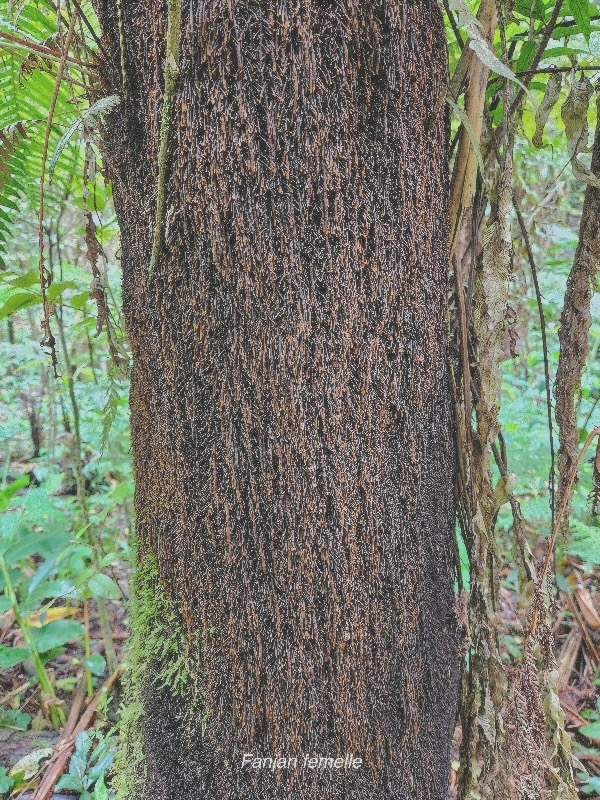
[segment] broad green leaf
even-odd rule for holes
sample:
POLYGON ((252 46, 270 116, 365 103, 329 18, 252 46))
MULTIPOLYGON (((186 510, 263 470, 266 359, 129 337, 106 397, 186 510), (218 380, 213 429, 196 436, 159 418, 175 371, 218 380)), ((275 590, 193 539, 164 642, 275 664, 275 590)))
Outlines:
POLYGON ((113 501, 118 504, 122 503, 126 499, 133 497, 133 481, 129 479, 120 482, 111 489, 110 496, 113 501))
POLYGON ((15 709, 0 709, 0 728, 16 728, 20 730, 27 730, 32 720, 31 714, 15 709))
POLYGON ((30 654, 28 649, 15 647, 0 646, 0 669, 8 669, 28 659, 30 654))
POLYGON ((80 778, 76 775, 69 773, 67 773, 62 775, 56 786, 56 790, 66 790, 81 793, 83 790, 83 786, 80 778))
POLYGON ((34 627, 31 632, 35 643, 39 651, 43 653, 65 644, 70 641, 75 640, 83 636, 84 630, 83 625, 73 620, 59 620, 49 623, 38 629, 34 627))
POLYGON ((537 50, 537 43, 532 40, 527 40, 522 43, 518 58, 515 67, 515 72, 522 72, 528 69, 534 57, 537 50))
POLYGON ((7 794, 11 790, 14 785, 14 782, 12 778, 8 776, 7 768, 3 767, 0 767, 0 794, 7 794))
MULTIPOLYGON (((584 32, 579 25, 576 24, 557 26, 553 33, 553 39, 558 40, 562 39, 570 41, 577 35, 584 35, 584 32)), ((596 23, 592 22, 590 28, 592 33, 600 31, 600 26, 596 23)), ((593 41, 590 37, 590 45, 593 45, 593 41)))
POLYGON ((84 659, 83 663, 86 668, 94 675, 99 676, 103 675, 106 669, 106 662, 103 656, 98 654, 94 654, 84 659))
POLYGON ((63 516, 62 512, 57 506, 54 498, 49 495, 46 487, 31 488, 24 497, 22 505, 26 514, 32 522, 40 524, 43 518, 45 520, 51 519, 62 520, 63 516))
POLYGON ((9 278, 8 281, 10 285, 16 288, 27 288, 39 284, 39 271, 35 269, 29 271, 22 275, 19 275, 13 278, 9 278))
POLYGON ((29 475, 22 475, 0 490, 0 510, 7 508, 12 498, 19 490, 28 486, 30 481, 29 475))
POLYGON ((35 574, 31 580, 27 588, 27 594, 32 595, 36 590, 46 579, 52 572, 54 570, 58 554, 57 554, 42 562, 38 567, 35 574))
POLYGON ((19 207, 14 201, 7 197, 2 197, 0 200, 0 204, 3 208, 7 208, 14 211, 19 212, 22 210, 19 207))
POLYGON ((103 573, 99 573, 92 576, 88 583, 89 588, 93 596, 108 599, 118 599, 121 595, 120 589, 113 579, 103 573))
POLYGON ((586 52, 586 51, 580 48, 566 47, 556 47, 554 48, 549 48, 544 52, 543 61, 552 60, 562 56, 566 56, 566 57, 580 54, 586 52))
MULTIPOLYGON (((10 544, 4 551, 4 557, 9 566, 15 565, 19 562, 35 554, 50 556, 53 555, 57 556, 64 547, 66 542, 67 534, 63 531, 59 530, 53 533, 41 534, 35 531, 30 531, 26 528, 22 528, 18 533, 16 542, 10 544)), ((0 544, 0 551, 4 548, 0 544)))
POLYGON ((69 298, 69 305, 73 308, 78 310, 83 308, 88 300, 89 302, 89 291, 85 291, 69 298))
POLYGON ((17 292, 8 299, 0 309, 0 320, 5 318, 19 311, 32 306, 41 304, 41 294, 34 292, 17 292))
POLYGON ((532 17, 541 21, 545 21, 545 8, 543 0, 534 0, 533 4, 530 0, 517 0, 516 5, 516 11, 527 18, 532 17))
POLYGON ((116 552, 112 552, 103 556, 99 563, 101 568, 108 566, 116 562, 119 558, 119 554, 116 552))
POLYGON ((75 289, 79 288, 77 284, 73 281, 62 281, 60 282, 52 283, 47 290, 47 295, 48 299, 52 301, 57 299, 63 292, 69 289, 75 289))

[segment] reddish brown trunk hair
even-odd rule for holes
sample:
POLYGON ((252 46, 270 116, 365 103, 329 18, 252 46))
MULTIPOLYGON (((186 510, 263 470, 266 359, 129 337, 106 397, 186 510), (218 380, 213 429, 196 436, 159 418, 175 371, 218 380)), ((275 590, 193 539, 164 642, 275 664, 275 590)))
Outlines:
POLYGON ((153 235, 167 6, 160 0, 95 2, 114 63, 106 65, 106 81, 125 99, 107 121, 106 153, 122 235, 124 302, 134 359, 131 400, 140 556, 151 552, 158 560, 161 587, 176 604, 187 632, 200 635, 196 668, 204 700, 205 726, 191 723, 168 688, 144 687, 145 800, 342 800, 444 800, 447 788, 449 745, 455 721, 459 664, 454 603, 455 572, 453 475, 455 463, 451 401, 446 369, 447 135, 438 99, 446 78, 446 48, 441 13, 435 0, 278 0, 182 0, 180 71, 173 101, 163 245, 155 274, 148 274, 153 235), (246 751, 262 756, 355 755, 364 762, 357 770, 257 770, 241 766, 246 751))

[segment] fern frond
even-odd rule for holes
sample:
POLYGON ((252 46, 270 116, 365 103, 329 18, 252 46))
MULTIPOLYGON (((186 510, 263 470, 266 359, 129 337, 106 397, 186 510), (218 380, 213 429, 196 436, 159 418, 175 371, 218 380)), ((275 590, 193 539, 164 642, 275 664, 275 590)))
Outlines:
MULTIPOLYGON (((43 158, 45 125, 53 99, 57 69, 63 55, 64 42, 61 38, 59 22, 55 4, 49 0, 36 0, 36 2, 14 3, 12 19, 0 16, 0 133, 0 181, 0 268, 6 268, 14 256, 7 252, 15 222, 37 208, 43 158)), ((84 84, 89 84, 93 74, 85 65, 93 60, 93 49, 98 45, 91 32, 89 36, 74 33, 67 56, 65 71, 55 101, 48 146, 50 154, 54 153, 52 182, 44 188, 44 198, 46 225, 60 216, 66 196, 83 197, 83 145, 73 134, 90 111, 84 92, 84 84), (56 163, 60 154, 60 166, 56 163)), ((88 2, 79 2, 78 6, 85 7, 86 22, 90 27, 97 22, 88 2)))
POLYGON ((5 182, 11 178, 10 167, 10 163, 11 157, 21 138, 26 138, 26 126, 24 122, 20 121, 0 129, 0 191, 4 186, 5 182))

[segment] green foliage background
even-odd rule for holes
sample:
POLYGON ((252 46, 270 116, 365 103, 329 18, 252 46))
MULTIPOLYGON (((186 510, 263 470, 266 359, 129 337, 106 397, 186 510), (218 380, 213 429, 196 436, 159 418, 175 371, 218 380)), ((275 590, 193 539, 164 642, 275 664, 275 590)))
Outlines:
MULTIPOLYGON (((115 623, 122 624, 133 527, 133 493, 127 399, 127 370, 111 358, 106 325, 99 334, 85 241, 86 212, 91 213, 102 250, 100 268, 111 318, 109 327, 122 357, 128 356, 122 321, 118 230, 100 150, 103 116, 84 117, 90 106, 87 89, 96 82, 96 59, 98 26, 90 2, 79 4, 87 22, 77 24, 66 77, 59 87, 50 133, 48 158, 43 171, 44 137, 67 20, 75 7, 50 0, 0 1, 0 511, 0 553, 6 568, 0 580, 0 665, 9 686, 14 676, 25 677, 34 689, 41 675, 25 670, 33 655, 21 631, 7 635, 15 602, 59 698, 69 700, 78 673, 83 669, 91 692, 107 677, 105 658, 80 614, 84 604, 93 610, 99 598, 109 603, 115 623), (48 355, 40 349, 42 300, 39 284, 38 212, 40 178, 45 171, 44 260, 54 279, 47 293, 52 305, 51 325, 57 339, 58 375, 54 375, 48 355), (86 513, 77 487, 83 478, 86 513), (80 442, 74 435, 76 418, 80 425, 80 442), (54 618, 56 609, 71 610, 54 618)), ((567 278, 574 258, 585 185, 573 178, 560 113, 567 86, 547 125, 543 150, 532 147, 536 103, 541 102, 549 72, 540 72, 531 82, 517 131, 515 181, 537 261, 546 317, 552 377, 558 363, 558 328, 567 278)), ((515 256, 510 303, 516 314, 517 352, 503 361, 501 422, 507 445, 509 469, 514 475, 532 546, 549 532, 549 446, 541 331, 528 263, 515 225, 515 256)), ((566 0, 538 69, 585 67, 592 81, 600 75, 600 8, 596 2, 566 0)), ((521 79, 528 69, 555 2, 519 0, 505 4, 510 20, 506 30, 510 70, 521 79)), ((564 558, 576 557, 591 576, 600 565, 600 531, 590 510, 591 466, 585 463, 576 492, 570 539, 560 545, 558 583, 568 589, 560 571, 564 558)), ((79 792, 82 798, 109 797, 103 776, 113 739, 79 740, 64 787, 79 792)), ((581 441, 600 418, 600 321, 598 299, 594 299, 591 354, 582 385, 579 415, 581 441)), ((0 710, 0 726, 28 728, 43 720, 42 711, 22 711, 20 693, 0 710)), ((488 114, 497 126, 503 118, 502 81, 492 75, 488 89, 488 114)), ((461 56, 456 32, 446 16, 451 70, 461 56)), ((518 579, 506 544, 504 585, 515 591, 518 579)), ((519 659, 520 639, 512 634, 506 637, 506 659, 519 659)), ((20 779, 0 771, 0 797, 20 779)), ((582 778, 582 793, 600 794, 596 778, 582 778)), ((499 526, 507 535, 512 521, 506 505, 500 512, 499 526)), ((463 546, 463 580, 468 585, 469 571, 463 546)), ((460 125, 460 116, 452 115, 453 139, 460 125)), ((589 110, 590 127, 596 124, 594 103, 589 110)), ((494 43, 496 57, 503 56, 499 37, 494 43)), ((467 39, 464 25, 457 31, 461 43, 467 39)), ((594 735, 585 742, 588 747, 600 738, 594 735)), ((475 14, 478 2, 467 5, 475 14)))

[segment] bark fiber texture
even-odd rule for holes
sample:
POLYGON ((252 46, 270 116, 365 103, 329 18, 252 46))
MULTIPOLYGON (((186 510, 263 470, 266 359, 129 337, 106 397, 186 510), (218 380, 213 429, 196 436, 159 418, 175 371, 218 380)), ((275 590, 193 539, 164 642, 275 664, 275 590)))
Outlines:
MULTIPOLYGON (((579 232, 579 240, 572 268, 568 278, 559 332, 560 354, 554 389, 556 403, 555 412, 558 425, 560 446, 558 456, 559 479, 556 506, 559 510, 564 502, 570 479, 579 454, 579 430, 577 415, 581 389, 581 381, 589 353, 589 331, 592 323, 591 302, 600 270, 600 189, 589 184, 586 189, 579 232)), ((594 175, 600 177, 600 123, 596 128, 592 155, 591 170, 594 175)), ((564 528, 568 529, 568 512, 564 528)), ((597 105, 600 112, 600 100, 597 105)), ((571 507, 568 501, 567 510, 571 507)))
POLYGON ((147 771, 137 800, 440 800, 446 798, 450 741, 456 718, 459 663, 454 587, 455 572, 452 411, 447 375, 447 138, 445 113, 431 114, 447 76, 445 34, 436 0, 345 0, 182 0, 179 73, 173 96, 162 249, 154 273, 149 275, 154 223, 167 12, 164 1, 97 0, 96 5, 113 62, 105 67, 106 90, 122 92, 121 60, 126 65, 126 100, 107 118, 104 145, 121 228, 124 304, 134 358, 131 403, 140 557, 156 556, 161 587, 177 607, 189 639, 203 711, 191 716, 165 682, 146 680, 141 729, 147 771), (360 770, 255 770, 241 765, 248 751, 260 757, 355 754, 364 760, 360 770))

